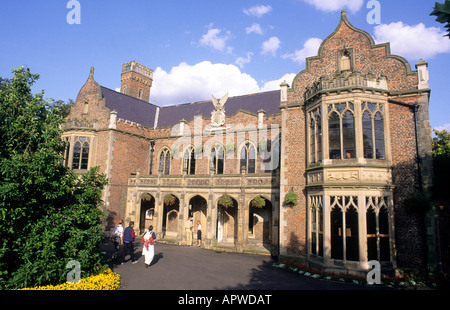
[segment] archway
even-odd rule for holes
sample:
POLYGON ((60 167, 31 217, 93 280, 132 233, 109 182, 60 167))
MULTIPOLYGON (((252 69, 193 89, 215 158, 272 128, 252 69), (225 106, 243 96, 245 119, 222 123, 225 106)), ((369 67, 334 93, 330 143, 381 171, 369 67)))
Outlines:
POLYGON ((217 218, 217 225, 216 234, 217 242, 228 243, 234 244, 237 239, 237 232, 238 226, 237 213, 238 204, 235 199, 228 195, 223 195, 218 199, 217 204, 218 215, 217 218))
POLYGON ((250 201, 249 206, 249 213, 248 242, 252 244, 265 247, 270 250, 270 248, 272 241, 272 205, 270 201, 264 197, 260 196, 256 196, 250 201))
POLYGON ((147 193, 141 196, 140 207, 140 213, 139 232, 141 233, 145 231, 150 225, 154 225, 153 220, 154 220, 155 206, 155 199, 151 194, 147 193))
POLYGON ((204 240, 206 236, 207 215, 207 203, 206 199, 199 195, 196 195, 189 200, 189 209, 188 216, 193 218, 193 226, 194 240, 198 239, 197 238, 197 232, 196 234, 199 220, 202 227, 202 239, 204 240))
POLYGON ((179 200, 174 194, 169 194, 163 197, 163 205, 164 209, 163 214, 163 221, 162 226, 164 237, 177 237, 178 233, 178 229, 179 207, 179 200))

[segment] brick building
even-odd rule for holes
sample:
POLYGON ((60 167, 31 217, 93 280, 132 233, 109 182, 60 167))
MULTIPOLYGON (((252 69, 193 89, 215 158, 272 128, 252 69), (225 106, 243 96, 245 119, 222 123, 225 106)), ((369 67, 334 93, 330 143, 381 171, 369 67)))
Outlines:
POLYGON ((69 142, 65 163, 79 173, 98 165, 110 181, 102 196, 109 216, 105 223, 105 231, 109 231, 117 219, 134 222, 139 233, 152 224, 160 238, 170 239, 180 244, 186 244, 185 223, 190 215, 203 226, 203 245, 208 248, 222 247, 237 251, 264 251, 285 257, 294 257, 316 267, 326 269, 367 270, 369 260, 380 260, 383 270, 392 270, 399 267, 424 268, 429 261, 427 257, 429 243, 423 216, 407 211, 403 202, 408 195, 431 186, 431 132, 428 109, 429 95, 427 63, 419 60, 414 71, 404 58, 390 54, 389 43, 377 45, 369 34, 351 25, 344 10, 337 29, 321 43, 317 56, 306 59, 306 69, 296 75, 291 84, 282 83, 279 90, 233 97, 226 95, 219 99, 162 107, 149 103, 153 74, 152 70, 134 61, 123 64, 120 93, 102 86, 95 81, 93 68, 78 95, 65 125, 63 139, 69 142), (298 201, 294 205, 284 198, 295 195, 298 201))

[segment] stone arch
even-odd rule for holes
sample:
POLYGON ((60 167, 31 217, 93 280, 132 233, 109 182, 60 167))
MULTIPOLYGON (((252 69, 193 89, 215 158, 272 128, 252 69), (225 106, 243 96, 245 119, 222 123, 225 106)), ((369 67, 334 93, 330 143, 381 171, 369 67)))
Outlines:
POLYGON ((135 226, 139 229, 139 232, 142 232, 146 230, 150 225, 154 225, 155 204, 155 200, 154 196, 149 193, 142 193, 139 200, 140 200, 139 224, 135 226))
POLYGON ((249 209, 248 232, 248 242, 255 245, 267 247, 270 251, 270 246, 272 242, 272 202, 268 198, 263 195, 257 195, 252 198, 249 202, 249 209), (259 197, 264 200, 264 206, 260 208, 253 205, 253 201, 259 197))
POLYGON ((217 217, 216 236, 217 242, 234 244, 237 242, 238 226, 238 202, 233 196, 228 194, 220 195, 215 202, 215 204, 217 207, 217 217), (227 195, 232 199, 233 205, 227 208, 219 204, 221 197, 227 195))
POLYGON ((180 207, 180 202, 178 197, 173 194, 169 193, 165 195, 164 194, 162 204, 163 202, 163 219, 162 228, 164 237, 168 237, 170 238, 178 236, 178 223, 180 207), (166 202, 171 195, 174 199, 173 203, 166 202))

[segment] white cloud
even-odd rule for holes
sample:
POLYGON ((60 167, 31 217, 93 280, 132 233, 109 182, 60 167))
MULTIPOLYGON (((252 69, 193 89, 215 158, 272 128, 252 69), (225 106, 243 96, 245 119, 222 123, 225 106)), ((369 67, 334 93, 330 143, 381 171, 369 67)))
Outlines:
POLYGON ((375 27, 374 33, 374 38, 377 43, 381 43, 390 42, 391 50, 392 53, 412 60, 418 60, 422 58, 431 58, 440 53, 450 53, 450 40, 443 36, 447 33, 439 28, 435 27, 431 27, 427 28, 423 23, 411 26, 403 24, 403 22, 394 22, 390 24, 383 24, 375 27))
POLYGON ((265 91, 276 90, 280 89, 280 84, 284 81, 285 81, 291 86, 292 86, 292 82, 294 78, 297 75, 294 73, 289 73, 278 79, 266 82, 261 88, 261 91, 265 91))
POLYGON ((260 25, 256 23, 255 23, 250 26, 251 27, 246 27, 246 29, 245 29, 247 34, 255 33, 257 34, 261 34, 259 35, 263 34, 263 31, 260 25))
POLYGON ((270 54, 274 56, 279 48, 280 48, 280 45, 281 41, 276 37, 272 37, 267 40, 268 41, 263 42, 262 47, 261 53, 264 54, 270 54))
POLYGON ((304 44, 302 49, 298 50, 291 54, 286 54, 282 55, 282 58, 286 59, 290 59, 295 62, 299 64, 303 64, 305 61, 307 57, 316 56, 321 43, 322 43, 322 40, 318 38, 309 38, 304 44))
POLYGON ((269 4, 268 6, 262 5, 257 5, 247 9, 243 9, 243 11, 246 15, 250 16, 254 16, 260 18, 264 15, 268 13, 272 10, 272 8, 269 4))
POLYGON ((253 54, 252 52, 248 52, 245 58, 243 57, 238 57, 235 62, 240 68, 243 68, 245 64, 249 63, 251 60, 251 56, 252 58, 253 54))
POLYGON ((211 95, 222 97, 227 91, 230 96, 241 95, 260 91, 257 81, 249 75, 240 71, 236 65, 214 64, 208 61, 204 61, 194 65, 190 65, 184 62, 174 67, 168 72, 159 67, 154 71, 154 80, 151 92, 151 102, 156 101, 156 104, 163 106, 166 105, 185 103, 211 99, 211 95))
POLYGON ((216 28, 210 28, 206 34, 204 34, 200 40, 200 45, 211 47, 217 50, 231 52, 231 47, 227 47, 226 42, 226 41, 230 39, 230 35, 229 31, 227 34, 221 36, 220 33, 222 32, 220 29, 216 28))
POLYGON ((350 10, 351 13, 355 13, 361 9, 363 5, 364 1, 362 0, 302 0, 306 3, 314 6, 316 9, 324 11, 332 12, 341 10, 346 8, 350 10))
POLYGON ((200 101, 205 100, 210 100, 213 94, 217 99, 228 92, 230 96, 246 95, 263 91, 276 90, 281 88, 279 86, 284 79, 290 86, 295 75, 294 73, 289 73, 278 79, 266 82, 260 87, 255 79, 251 76, 245 73, 241 72, 237 66, 230 64, 212 63, 208 61, 204 61, 194 65, 190 65, 184 62, 174 67, 168 72, 159 67, 154 71, 154 81, 152 87, 150 101, 162 106, 200 101))

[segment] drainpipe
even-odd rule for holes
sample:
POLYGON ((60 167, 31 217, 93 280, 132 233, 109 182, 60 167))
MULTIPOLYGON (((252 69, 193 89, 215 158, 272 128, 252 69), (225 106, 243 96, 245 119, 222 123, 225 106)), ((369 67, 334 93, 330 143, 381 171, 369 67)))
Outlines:
POLYGON ((150 156, 149 171, 149 175, 153 174, 152 173, 153 159, 153 157, 155 141, 153 140, 151 141, 150 142, 150 156))
POLYGON ((390 99, 388 100, 391 104, 392 103, 408 107, 412 110, 414 118, 415 131, 416 153, 416 160, 418 172, 418 177, 419 189, 422 193, 423 189, 423 184, 421 168, 421 159, 419 149, 418 127, 417 112, 419 112, 420 108, 420 106, 406 103, 390 99))

